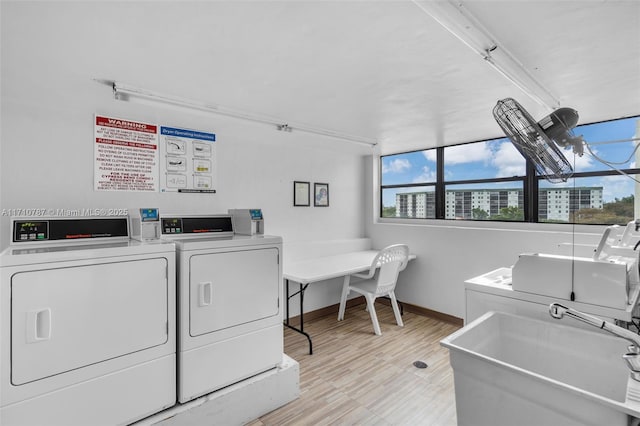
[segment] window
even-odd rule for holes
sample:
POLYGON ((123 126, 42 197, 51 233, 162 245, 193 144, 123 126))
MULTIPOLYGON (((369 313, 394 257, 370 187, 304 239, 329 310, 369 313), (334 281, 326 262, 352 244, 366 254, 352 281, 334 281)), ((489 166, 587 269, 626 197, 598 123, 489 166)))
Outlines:
POLYGON ((382 183, 381 192, 381 217, 414 218, 437 218, 435 209, 436 203, 435 199, 436 169, 435 150, 426 150, 381 157, 381 178, 382 183))
POLYGON ((446 181, 470 181, 520 176, 525 176, 526 161, 507 138, 497 139, 447 147, 444 148, 444 172, 446 181))
POLYGON ((505 138, 504 138, 443 148, 444 168, 444 180, 446 205, 444 219, 485 220, 524 220, 524 181, 526 173, 526 161, 509 140, 505 138))
POLYGON ((636 191, 640 190, 640 176, 636 158, 640 158, 635 150, 640 136, 640 117, 622 119, 586 125, 576 127, 574 133, 582 135, 587 143, 584 155, 580 156, 564 151, 565 155, 574 168, 574 176, 563 183, 552 184, 538 177, 538 221, 543 222, 598 224, 624 224, 635 219, 634 206, 636 191), (560 200, 553 205, 549 200, 549 194, 559 194, 560 200), (557 209, 557 214, 551 211, 557 209))
POLYGON ((553 184, 536 175, 532 165, 528 164, 507 138, 502 138, 381 157, 380 216, 384 218, 521 221, 598 224, 624 224, 638 216, 634 211, 635 192, 640 190, 640 172, 636 158, 640 159, 640 150, 636 152, 640 134, 640 116, 579 126, 573 132, 582 135, 587 143, 583 157, 575 155, 569 150, 562 151, 573 166, 574 174, 566 182, 553 184))

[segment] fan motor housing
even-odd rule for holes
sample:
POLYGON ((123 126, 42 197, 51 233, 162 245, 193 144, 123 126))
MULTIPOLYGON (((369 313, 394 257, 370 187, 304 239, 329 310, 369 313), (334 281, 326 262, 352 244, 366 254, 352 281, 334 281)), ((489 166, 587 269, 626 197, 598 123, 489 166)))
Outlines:
POLYGON ((579 116, 576 110, 567 107, 563 107, 556 110, 539 121, 538 124, 552 140, 561 141, 572 138, 567 133, 576 126, 578 122, 579 116))

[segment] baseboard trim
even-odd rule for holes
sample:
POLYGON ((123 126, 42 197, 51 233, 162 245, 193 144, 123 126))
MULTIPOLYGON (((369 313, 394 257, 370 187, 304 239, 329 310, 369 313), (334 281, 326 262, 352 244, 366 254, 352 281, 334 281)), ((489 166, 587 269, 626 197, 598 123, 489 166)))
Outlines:
POLYGON ((447 314, 404 302, 402 302, 404 309, 410 312, 420 315, 436 319, 458 326, 462 327, 464 324, 464 320, 460 318, 447 314))
MULTIPOLYGON (((447 314, 404 302, 400 302, 405 310, 412 313, 423 316, 432 318, 462 327, 464 323, 463 319, 447 314)), ((309 321, 330 315, 337 315, 339 308, 339 304, 335 304, 326 307, 304 313, 304 317, 305 321, 309 321)), ((347 308, 367 303, 366 302, 364 296, 360 296, 355 298, 347 300, 347 308)), ((290 324, 295 326, 300 324, 300 316, 290 317, 290 324)), ((386 299, 378 298, 375 303, 381 303, 389 305, 390 301, 386 299)))
MULTIPOLYGON (((308 321, 331 315, 337 315, 339 308, 339 303, 332 305, 326 307, 304 313, 304 320, 308 321)), ((360 296, 355 298, 347 300, 346 307, 348 308, 362 304, 366 303, 364 296, 360 296)), ((300 316, 298 315, 290 318, 290 324, 295 326, 299 326, 300 322, 300 316)))

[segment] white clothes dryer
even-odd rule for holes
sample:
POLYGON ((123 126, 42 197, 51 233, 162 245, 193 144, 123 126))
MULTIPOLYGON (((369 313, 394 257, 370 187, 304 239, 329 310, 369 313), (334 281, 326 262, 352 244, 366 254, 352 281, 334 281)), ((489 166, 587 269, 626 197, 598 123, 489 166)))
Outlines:
POLYGON ((283 352, 282 298, 282 237, 258 235, 234 235, 230 216, 161 216, 161 236, 176 243, 178 279, 178 401, 185 402, 276 367, 282 362, 283 352))
POLYGON ((1 337, 0 360, 0 425, 57 425, 128 424, 176 404, 175 246, 169 243, 145 244, 129 239, 127 217, 91 218, 42 218, 12 219, 12 243, 0 256, 0 325, 1 337))

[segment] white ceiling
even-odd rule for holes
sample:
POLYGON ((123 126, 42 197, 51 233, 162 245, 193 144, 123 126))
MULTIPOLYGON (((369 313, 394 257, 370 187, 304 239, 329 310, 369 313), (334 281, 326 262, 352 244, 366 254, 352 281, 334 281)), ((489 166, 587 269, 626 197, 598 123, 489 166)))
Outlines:
MULTIPOLYGON (((299 123, 378 140, 380 152, 384 154, 504 136, 490 114, 498 98, 514 97, 538 119, 550 112, 530 99, 411 1, 406 0, 372 1, 235 1, 161 2, 51 2, 23 4, 3 2, 3 49, 17 46, 25 50, 32 44, 50 43, 53 57, 77 75, 122 81, 149 90, 280 118, 284 122, 299 123), (87 50, 87 43, 101 48, 87 50)), ((462 3, 562 104, 579 110, 581 124, 640 114, 640 1, 500 1, 468 0, 462 3)), ((18 70, 3 65, 3 81, 7 72, 29 72, 28 67, 18 70)))

